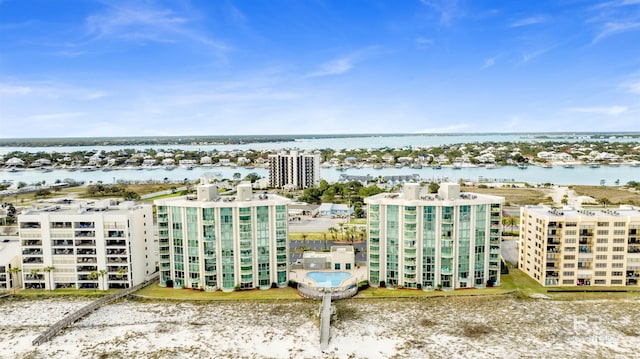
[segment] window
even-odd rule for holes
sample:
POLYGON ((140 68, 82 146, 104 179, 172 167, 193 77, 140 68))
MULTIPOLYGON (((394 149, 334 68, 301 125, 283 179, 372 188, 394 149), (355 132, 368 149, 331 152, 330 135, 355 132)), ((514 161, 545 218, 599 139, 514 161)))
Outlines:
POLYGON ((334 269, 336 270, 340 270, 340 263, 335 263, 334 265, 334 269))
POLYGON ((623 260, 624 258, 624 256, 622 255, 613 255, 612 258, 614 261, 617 260, 623 260))
POLYGON ((625 227, 625 222, 614 222, 614 227, 625 227))
POLYGON ((563 276, 574 276, 574 272, 572 271, 563 271, 563 276))
POLYGON ((596 279, 595 282, 596 285, 606 285, 606 280, 602 279, 596 279))
POLYGON ((617 247, 613 247, 613 251, 616 252, 624 252, 624 247, 616 246, 617 247))
POLYGON ((597 226, 602 227, 607 227, 609 226, 609 222, 597 222, 597 226))
POLYGON ((622 268, 624 267, 623 263, 613 263, 612 266, 612 268, 622 268))
POLYGON ((347 270, 351 270, 351 263, 346 263, 345 265, 345 269, 347 270))
POLYGON ((609 233, 609 231, 607 230, 597 230, 597 235, 601 236, 604 235, 608 235, 609 233))
POLYGON ((606 271, 596 271, 595 274, 595 276, 600 276, 598 277, 606 276, 606 271))
POLYGON ((607 251, 607 247, 596 247, 596 251, 599 252, 605 252, 607 251))
POLYGON ((562 281, 562 284, 565 285, 572 285, 574 284, 574 280, 568 280, 566 279, 562 281))
POLYGON ((613 243, 620 244, 625 242, 624 238, 614 238, 613 241, 613 243))
POLYGON ((564 255, 564 260, 573 260, 575 259, 575 255, 564 255))
POLYGON ((611 284, 614 285, 620 285, 622 284, 622 280, 611 280, 611 284))
POLYGON ((607 263, 596 263, 595 267, 598 268, 607 268, 607 263))
POLYGON ((563 266, 563 268, 575 268, 575 263, 564 263, 563 266))
POLYGON ((608 238, 598 238, 597 241, 598 244, 604 244, 608 243, 608 238))
POLYGON ((609 256, 605 255, 596 255, 596 260, 607 260, 607 257, 609 256))
POLYGON ((615 277, 619 277, 623 275, 623 272, 619 271, 615 271, 611 272, 611 275, 615 277))

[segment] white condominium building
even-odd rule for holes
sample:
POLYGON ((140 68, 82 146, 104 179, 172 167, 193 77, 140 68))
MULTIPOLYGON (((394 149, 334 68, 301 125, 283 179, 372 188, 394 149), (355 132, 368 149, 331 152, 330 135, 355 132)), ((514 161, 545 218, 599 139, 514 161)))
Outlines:
POLYGON ((544 286, 637 286, 640 278, 640 207, 620 206, 619 208, 591 209, 568 207, 557 209, 545 206, 526 206, 521 208, 520 239, 519 268, 544 286))
POLYGON ((188 196, 156 200, 160 251, 160 276, 161 284, 182 288, 198 288, 210 291, 221 289, 225 291, 254 288, 267 289, 273 286, 285 287, 288 282, 288 255, 287 240, 289 199, 273 194, 253 194, 249 183, 238 184, 237 191, 232 195, 219 195, 217 187, 210 184, 197 186, 197 196, 188 196))
POLYGON ((153 215, 151 205, 137 205, 131 202, 125 202, 118 205, 112 205, 107 201, 101 201, 91 205, 86 203, 67 206, 54 205, 40 209, 28 209, 18 216, 21 256, 23 288, 76 288, 80 289, 97 288, 101 289, 130 287, 144 281, 147 276, 156 271, 154 258, 153 215))
POLYGON ((320 181, 320 154, 314 154, 298 153, 297 151, 291 151, 288 155, 285 153, 268 155, 269 179, 269 187, 276 188, 281 188, 290 187, 294 189, 303 189, 318 186, 320 181))
POLYGON ((450 290, 460 288, 482 287, 500 284, 500 239, 503 197, 460 192, 460 185, 453 183, 442 183, 437 194, 423 194, 418 184, 410 183, 405 185, 402 193, 384 193, 366 198, 368 217, 367 221, 368 243, 369 280, 371 285, 413 288, 428 290, 435 289, 450 290))

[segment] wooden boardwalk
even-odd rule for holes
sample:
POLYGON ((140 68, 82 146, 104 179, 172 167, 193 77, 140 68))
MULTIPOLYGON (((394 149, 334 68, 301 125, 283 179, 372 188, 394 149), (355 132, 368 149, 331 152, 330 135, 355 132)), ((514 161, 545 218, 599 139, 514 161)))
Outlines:
POLYGON ((155 282, 159 276, 159 272, 156 272, 143 282, 137 285, 127 289, 124 289, 110 295, 101 298, 83 307, 77 311, 66 316, 51 326, 47 330, 32 341, 32 346, 37 346, 50 340, 57 335, 64 329, 106 304, 131 294, 155 282))

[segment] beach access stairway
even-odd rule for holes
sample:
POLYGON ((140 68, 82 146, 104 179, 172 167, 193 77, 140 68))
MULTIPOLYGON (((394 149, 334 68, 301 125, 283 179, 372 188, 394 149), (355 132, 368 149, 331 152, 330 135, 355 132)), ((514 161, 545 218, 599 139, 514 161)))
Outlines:
POLYGON ((47 330, 32 341, 32 346, 37 346, 50 340, 70 325, 76 322, 102 306, 133 293, 155 282, 159 276, 159 272, 156 272, 148 277, 145 281, 130 288, 124 289, 117 292, 101 298, 83 307, 77 311, 66 316, 51 326, 47 330))
POLYGON ((328 347, 330 332, 331 308, 331 303, 332 301, 331 296, 331 292, 325 292, 323 298, 321 314, 320 321, 320 343, 321 351, 324 352, 328 347))

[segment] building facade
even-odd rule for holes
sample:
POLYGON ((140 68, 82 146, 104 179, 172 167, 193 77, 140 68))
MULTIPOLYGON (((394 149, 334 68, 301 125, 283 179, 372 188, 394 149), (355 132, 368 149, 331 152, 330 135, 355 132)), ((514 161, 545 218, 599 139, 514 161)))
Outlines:
POLYGON ((267 289, 274 285, 282 287, 288 285, 288 250, 287 246, 288 226, 288 207, 289 199, 273 194, 252 194, 251 184, 239 184, 235 195, 221 196, 214 185, 206 184, 197 187, 197 196, 164 199, 156 201, 160 252, 160 276, 161 286, 171 283, 176 288, 196 288, 211 291, 219 289, 226 291, 255 288, 267 289))
POLYGON ((573 207, 558 209, 545 206, 526 206, 521 208, 519 268, 543 286, 637 286, 640 279, 640 208, 629 206, 596 210, 573 207))
POLYGON ((313 154, 299 153, 296 151, 292 151, 288 154, 284 153, 268 155, 269 181, 269 187, 276 188, 282 188, 303 189, 318 186, 320 181, 320 154, 313 154))
POLYGON ((7 237, 2 237, 0 243, 0 292, 10 290, 20 286, 21 284, 19 272, 13 272, 13 268, 20 270, 20 249, 19 240, 7 237))
POLYGON ((61 288, 96 289, 126 288, 142 282, 150 274, 156 271, 154 257, 153 218, 152 205, 139 205, 129 202, 113 205, 106 200, 92 205, 80 204, 63 207, 56 205, 41 209, 28 209, 18 216, 23 288, 41 288, 52 289, 61 288), (93 278, 92 272, 98 274, 98 278, 93 278))
POLYGON ((441 184, 438 194, 422 194, 418 183, 405 184, 403 193, 384 193, 366 198, 368 217, 367 221, 368 243, 369 281, 372 286, 385 286, 412 288, 451 290, 461 288, 483 287, 500 284, 500 244, 502 209, 504 198, 470 193, 460 193, 460 185, 452 183, 441 184))

